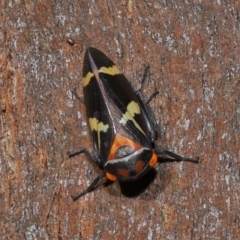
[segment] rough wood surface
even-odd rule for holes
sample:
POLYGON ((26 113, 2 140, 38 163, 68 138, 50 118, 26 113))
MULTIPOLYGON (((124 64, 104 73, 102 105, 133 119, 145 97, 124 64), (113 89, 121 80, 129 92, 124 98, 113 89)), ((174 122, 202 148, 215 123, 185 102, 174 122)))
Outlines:
MULTIPOLYGON (((233 239, 240 239, 240 92, 240 3, 236 1, 177 1, 151 0, 139 1, 133 0, 119 1, 115 0, 97 1, 34 1, 1 1, 0 12, 0 215, 0 231, 1 239, 233 239), (143 92, 145 97, 149 96, 156 87, 161 93, 150 103, 157 118, 159 135, 158 145, 186 156, 200 156, 201 164, 183 163, 160 163, 152 173, 147 187, 136 196, 131 197, 124 195, 124 186, 115 183, 107 187, 101 187, 73 203, 70 196, 81 191, 95 178, 100 170, 83 155, 68 159, 67 151, 77 149, 81 146, 92 147, 86 123, 84 106, 72 97, 71 91, 75 86, 82 95, 82 63, 84 51, 89 46, 96 47, 106 53, 119 67, 136 88, 144 65, 150 63, 151 73, 143 92), (67 42, 68 37, 76 41, 73 46, 67 42)), ((128 184, 132 192, 142 183, 128 184)))

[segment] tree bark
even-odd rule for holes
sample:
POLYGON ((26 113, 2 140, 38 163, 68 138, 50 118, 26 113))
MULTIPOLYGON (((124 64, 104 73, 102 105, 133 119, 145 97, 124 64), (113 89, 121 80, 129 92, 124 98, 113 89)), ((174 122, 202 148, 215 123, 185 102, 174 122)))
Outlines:
POLYGON ((240 153, 239 149, 240 123, 240 40, 240 4, 236 1, 155 1, 151 0, 139 1, 128 0, 124 1, 34 1, 1 1, 0 12, 0 178, 0 234, 3 239, 240 239, 240 153), (100 49, 114 61, 136 89, 144 67, 148 62, 151 67, 151 73, 145 84, 143 95, 145 99, 157 88, 160 92, 150 103, 158 124, 158 137, 157 145, 188 157, 200 157, 200 164, 160 161, 156 168, 140 181, 123 184, 114 183, 107 186, 102 185, 92 192, 73 202, 71 196, 84 190, 101 171, 84 154, 68 159, 67 150, 77 150, 81 147, 92 149, 91 137, 88 130, 84 105, 73 97, 71 90, 75 88, 82 97, 82 70, 84 51, 90 46, 100 49), (69 42, 68 38, 73 39, 75 43, 69 42))

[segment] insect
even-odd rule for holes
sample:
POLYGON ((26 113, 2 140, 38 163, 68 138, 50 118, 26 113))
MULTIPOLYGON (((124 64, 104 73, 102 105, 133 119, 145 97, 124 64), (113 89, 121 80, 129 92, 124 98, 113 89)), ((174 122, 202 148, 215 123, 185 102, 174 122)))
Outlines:
POLYGON ((84 57, 83 72, 83 88, 84 100, 77 96, 84 104, 86 108, 86 113, 92 137, 95 152, 93 155, 87 148, 81 148, 78 152, 69 153, 70 157, 83 152, 103 170, 94 181, 83 191, 79 194, 72 197, 75 200, 93 190, 100 179, 105 177, 112 181, 133 181, 140 178, 144 175, 157 163, 159 155, 164 154, 174 158, 177 161, 188 161, 198 163, 198 158, 189 158, 178 155, 170 151, 158 148, 153 145, 156 139, 154 121, 150 116, 148 104, 150 100, 144 103, 139 91, 134 91, 130 83, 117 67, 107 56, 97 49, 91 47, 87 49, 84 57))
POLYGON ((75 45, 75 41, 71 38, 68 38, 67 41, 69 45, 74 46, 75 45))

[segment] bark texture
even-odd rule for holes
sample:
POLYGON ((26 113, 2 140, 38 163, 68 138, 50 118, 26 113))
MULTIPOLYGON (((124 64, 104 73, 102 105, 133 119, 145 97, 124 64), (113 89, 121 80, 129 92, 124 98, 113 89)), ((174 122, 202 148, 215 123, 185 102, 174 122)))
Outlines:
POLYGON ((78 1, 56 1, 52 0, 12 1, 2 0, 0 8, 0 205, 0 231, 1 239, 230 239, 240 239, 240 55, 240 1, 223 0, 215 1, 134 0, 78 1), (158 123, 159 138, 156 144, 185 156, 200 156, 200 164, 184 163, 168 163, 162 162, 145 178, 139 182, 122 185, 115 183, 106 187, 101 187, 74 202, 70 196, 84 190, 100 171, 84 154, 68 160, 67 150, 76 150, 83 146, 92 148, 91 140, 88 130, 84 106, 72 96, 71 90, 76 87, 80 96, 82 92, 82 66, 84 51, 89 46, 96 47, 109 56, 125 74, 136 89, 144 64, 149 63, 151 67, 150 78, 146 81, 143 93, 146 99, 156 87, 161 93, 150 103, 158 123), (143 187, 142 192, 134 196, 136 189, 143 187), (75 41, 75 46, 67 41, 69 37, 75 41))

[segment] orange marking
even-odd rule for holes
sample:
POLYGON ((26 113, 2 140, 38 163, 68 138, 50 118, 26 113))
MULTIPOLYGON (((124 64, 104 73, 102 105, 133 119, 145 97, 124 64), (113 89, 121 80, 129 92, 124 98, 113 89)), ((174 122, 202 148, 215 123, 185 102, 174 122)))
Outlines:
POLYGON ((116 181, 117 180, 116 176, 113 175, 107 172, 106 175, 107 179, 111 180, 112 181, 116 181))
POLYGON ((133 141, 122 136, 123 135, 117 134, 116 135, 114 141, 109 154, 108 159, 109 160, 111 160, 116 159, 116 155, 115 157, 116 151, 117 151, 119 147, 126 145, 127 146, 132 146, 134 149, 136 151, 142 148, 143 147, 137 144, 133 141))
POLYGON ((135 171, 136 173, 140 173, 142 170, 145 164, 144 165, 144 161, 141 160, 137 162, 135 166, 135 171))
POLYGON ((149 163, 149 166, 152 167, 156 164, 158 160, 158 156, 155 154, 154 153, 149 163))
POLYGON ((129 172, 127 170, 123 169, 118 169, 117 171, 118 175, 120 175, 124 177, 129 177, 129 172))

